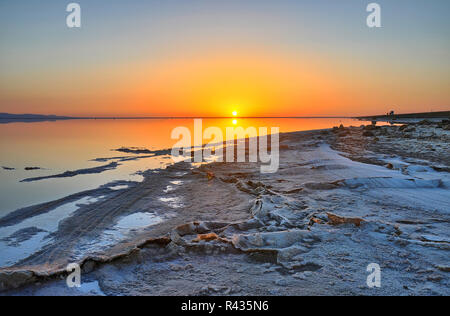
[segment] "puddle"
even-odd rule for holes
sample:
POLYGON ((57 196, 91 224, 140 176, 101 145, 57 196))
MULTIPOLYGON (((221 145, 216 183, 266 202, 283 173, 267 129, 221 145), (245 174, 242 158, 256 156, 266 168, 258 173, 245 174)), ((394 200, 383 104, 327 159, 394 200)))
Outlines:
POLYGON ((174 208, 179 208, 183 207, 183 204, 181 202, 181 198, 179 197, 170 197, 166 198, 162 197, 163 198, 159 198, 160 201, 166 203, 169 207, 174 208))
POLYGON ((115 185, 117 186, 112 186, 108 188, 112 190, 114 191, 117 191, 127 189, 129 188, 129 185, 115 185))
POLYGON ((81 240, 76 250, 73 258, 76 260, 80 260, 85 256, 89 254, 101 253, 109 248, 114 246, 121 242, 126 241, 132 233, 163 222, 163 218, 153 213, 139 212, 121 218, 116 225, 111 228, 104 231, 99 237, 92 239, 92 238, 81 240))
POLYGON ((98 201, 98 198, 89 197, 85 197, 76 201, 64 204, 46 213, 35 216, 27 219, 15 225, 0 228, 0 239, 8 237, 14 233, 18 231, 26 228, 35 227, 48 232, 55 232, 59 226, 59 222, 69 217, 77 210, 79 205, 84 205, 94 203, 98 201))
POLYGON ((125 217, 120 220, 114 228, 120 230, 133 230, 140 229, 158 224, 162 222, 162 218, 152 213, 136 213, 125 217))
POLYGON ((21 243, 19 247, 13 246, 9 246, 4 242, 0 240, 0 250, 1 254, 0 261, 0 267, 7 267, 11 266, 35 253, 41 249, 52 242, 48 239, 46 240, 44 239, 48 236, 48 232, 40 232, 29 239, 21 243))
POLYGON ((0 267, 4 267, 14 265, 19 261, 26 258, 42 249, 45 246, 51 243, 52 239, 46 238, 53 232, 57 231, 60 222, 71 216, 78 210, 79 206, 96 202, 99 198, 85 197, 76 201, 64 204, 46 213, 29 218, 15 225, 0 228, 0 251, 2 255, 0 258, 0 267), (36 232, 27 236, 25 232, 32 229, 36 232))

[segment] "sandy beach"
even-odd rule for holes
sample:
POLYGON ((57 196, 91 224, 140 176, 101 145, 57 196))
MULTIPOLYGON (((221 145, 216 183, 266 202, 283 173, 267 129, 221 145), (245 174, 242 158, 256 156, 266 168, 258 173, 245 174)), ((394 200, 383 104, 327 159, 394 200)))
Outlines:
POLYGON ((259 163, 212 163, 196 166, 182 161, 162 170, 145 172, 142 183, 121 182, 80 193, 55 201, 18 210, 0 219, 0 228, 11 232, 7 238, 10 243, 32 240, 39 233, 39 229, 21 229, 21 223, 29 218, 58 216, 58 209, 72 203, 78 207, 72 214, 62 216, 49 241, 38 252, 20 259, 12 267, 0 269, 0 289, 7 295, 449 295, 448 264, 449 247, 450 163, 450 133, 448 121, 437 123, 425 121, 409 125, 341 127, 326 130, 280 134, 280 168, 276 174, 260 174, 259 163), (65 282, 67 264, 76 262, 82 266, 82 287, 69 289, 65 282), (382 271, 382 287, 370 288, 366 285, 367 265, 378 263, 382 271))

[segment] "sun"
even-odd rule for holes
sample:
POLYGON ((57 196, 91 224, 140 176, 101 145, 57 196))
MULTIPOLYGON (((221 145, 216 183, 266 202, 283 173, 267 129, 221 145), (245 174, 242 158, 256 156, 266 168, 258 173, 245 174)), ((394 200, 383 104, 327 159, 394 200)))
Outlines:
POLYGON ((233 111, 232 114, 233 116, 237 116, 237 111, 233 111))

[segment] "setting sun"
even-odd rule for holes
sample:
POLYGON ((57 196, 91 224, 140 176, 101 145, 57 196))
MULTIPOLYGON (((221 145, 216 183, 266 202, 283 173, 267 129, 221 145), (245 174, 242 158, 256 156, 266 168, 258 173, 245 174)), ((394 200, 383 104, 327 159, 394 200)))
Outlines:
POLYGON ((233 116, 237 116, 237 111, 233 111, 232 114, 233 116))

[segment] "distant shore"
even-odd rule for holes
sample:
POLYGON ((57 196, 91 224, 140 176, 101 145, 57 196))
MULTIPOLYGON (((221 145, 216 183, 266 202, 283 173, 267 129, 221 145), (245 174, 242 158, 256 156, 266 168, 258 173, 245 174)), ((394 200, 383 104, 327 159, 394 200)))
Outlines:
POLYGON ((352 118, 348 116, 241 116, 237 117, 233 116, 140 116, 108 117, 104 116, 94 117, 96 116, 88 117, 62 116, 33 114, 18 114, 0 113, 0 123, 29 122, 55 121, 62 120, 142 120, 181 119, 232 119, 236 118, 241 119, 309 119, 337 118, 346 119, 352 118))
POLYGON ((443 120, 450 119, 450 111, 442 111, 438 112, 429 112, 417 113, 399 114, 395 114, 389 115, 391 114, 380 115, 368 116, 354 117, 355 119, 367 121, 386 121, 390 122, 391 121, 412 122, 426 119, 435 121, 438 120, 443 120))
POLYGON ((18 114, 0 113, 0 124, 16 123, 20 122, 25 123, 42 122, 47 121, 53 121, 66 120, 79 119, 75 117, 62 116, 50 115, 28 114, 18 114))

